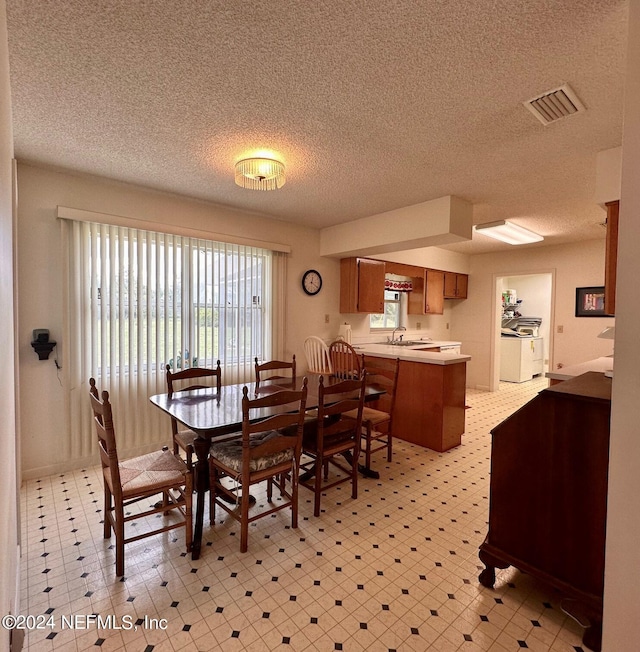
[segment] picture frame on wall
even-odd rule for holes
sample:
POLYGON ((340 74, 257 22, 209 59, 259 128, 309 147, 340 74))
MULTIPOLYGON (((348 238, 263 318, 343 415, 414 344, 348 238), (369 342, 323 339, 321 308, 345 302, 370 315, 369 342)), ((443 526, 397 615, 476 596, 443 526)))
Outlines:
POLYGON ((604 286, 593 286, 589 287, 582 287, 576 288, 575 317, 607 317, 612 315, 606 315, 604 302, 605 290, 604 286))

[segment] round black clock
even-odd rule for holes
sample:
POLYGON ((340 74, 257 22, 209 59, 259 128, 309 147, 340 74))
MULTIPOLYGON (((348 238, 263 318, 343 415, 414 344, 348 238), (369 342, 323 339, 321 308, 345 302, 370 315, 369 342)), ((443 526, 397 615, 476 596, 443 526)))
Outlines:
POLYGON ((312 296, 317 294, 320 292, 322 285, 322 278, 319 272, 311 269, 305 272, 302 279, 302 287, 305 293, 312 296))

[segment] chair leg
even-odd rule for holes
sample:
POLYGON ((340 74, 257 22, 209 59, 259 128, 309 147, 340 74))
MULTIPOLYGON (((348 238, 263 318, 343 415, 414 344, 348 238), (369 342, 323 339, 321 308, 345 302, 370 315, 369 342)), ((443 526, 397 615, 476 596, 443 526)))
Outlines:
POLYGON ((352 469, 352 498, 357 500, 358 469, 358 465, 359 451, 357 447, 353 452, 352 469))
POLYGON ((390 462, 392 461, 392 436, 390 428, 389 427, 387 434, 387 461, 390 462))
POLYGON ((273 490, 273 480, 270 476, 267 480, 267 500, 268 502, 272 502, 273 490))
MULTIPOLYGON (((298 478, 299 472, 298 463, 294 460, 292 464, 291 477, 291 482, 292 486, 291 491, 291 500, 292 522, 292 528, 294 529, 298 527, 298 478)), ((284 484, 285 474, 282 474, 282 479, 284 484)))
POLYGON ((314 516, 317 517, 320 515, 320 509, 321 489, 323 466, 324 466, 321 458, 316 456, 315 469, 314 499, 314 516))
POLYGON ((184 494, 185 522, 185 543, 187 552, 191 552, 193 540, 193 524, 192 515, 193 493, 193 478, 192 474, 188 474, 185 481, 184 494))
POLYGON ((116 505, 114 511, 116 546, 116 576, 124 576, 125 563, 124 552, 124 511, 121 503, 116 505))
POLYGON ((246 496, 245 493, 245 486, 243 482, 243 488, 240 508, 241 512, 241 537, 240 550, 242 553, 247 552, 248 546, 248 530, 249 508, 249 493, 248 482, 246 489, 246 496))
POLYGON ((210 469, 209 507, 209 516, 210 524, 212 527, 215 523, 215 504, 216 492, 217 472, 210 469))
POLYGON ((104 510, 103 533, 103 537, 108 540, 111 536, 112 529, 110 517, 110 513, 112 502, 112 495, 108 487, 105 482, 104 487, 104 510))
POLYGON ((366 426, 366 430, 365 453, 365 463, 367 468, 371 468, 371 459, 372 437, 372 425, 370 421, 367 421, 366 426))

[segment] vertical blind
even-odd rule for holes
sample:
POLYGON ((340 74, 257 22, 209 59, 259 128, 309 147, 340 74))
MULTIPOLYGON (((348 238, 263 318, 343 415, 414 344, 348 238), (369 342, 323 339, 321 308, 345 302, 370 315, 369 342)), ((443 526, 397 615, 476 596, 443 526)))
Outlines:
POLYGON ((225 384, 251 381, 254 358, 265 359, 281 355, 284 318, 283 280, 286 275, 286 256, 264 249, 110 225, 63 220, 67 250, 66 347, 63 360, 69 385, 68 404, 71 437, 69 454, 80 458, 95 451, 93 430, 88 407, 88 377, 95 376, 98 388, 109 390, 114 409, 116 431, 121 449, 137 451, 158 440, 158 432, 169 434, 169 419, 149 403, 148 396, 165 391, 165 366, 176 370, 193 366, 212 366, 220 359, 225 384))

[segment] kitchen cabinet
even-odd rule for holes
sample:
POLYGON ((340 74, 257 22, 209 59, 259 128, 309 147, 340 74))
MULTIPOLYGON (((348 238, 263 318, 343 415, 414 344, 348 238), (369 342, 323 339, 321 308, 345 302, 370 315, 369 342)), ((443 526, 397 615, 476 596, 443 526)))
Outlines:
POLYGON ((459 445, 465 429, 465 414, 466 360, 457 361, 451 364, 431 364, 425 361, 416 362, 400 359, 392 428, 392 436, 440 452, 448 450, 459 445))
POLYGON ((530 380, 535 376, 543 373, 544 359, 544 340, 540 337, 501 337, 500 376, 500 381, 514 382, 518 383, 530 380))
POLYGON ((444 310, 444 290, 446 273, 440 270, 430 269, 426 269, 425 274, 425 283, 426 287, 424 311, 427 314, 443 314, 444 310))
POLYGON ((340 301, 340 313, 360 313, 379 314, 384 312, 385 262, 362 258, 347 258, 341 260, 340 301))
POLYGON ((606 233, 605 268, 605 313, 609 315, 615 315, 616 274, 618 238, 619 206, 619 201, 605 203, 607 211, 606 233))
POLYGON ((449 272, 444 272, 444 298, 453 299, 467 299, 468 283, 468 275, 459 273, 449 272))
POLYGON ((421 277, 413 278, 413 290, 409 294, 408 309, 408 313, 413 315, 432 314, 443 314, 444 310, 444 272, 440 270, 428 269, 423 268, 421 277))
POLYGON ((589 372, 546 389, 492 430, 489 514, 488 532, 478 554, 486 567, 478 577, 483 586, 493 588, 496 580, 495 569, 513 566, 521 571, 544 581, 559 591, 559 596, 568 611, 577 605, 576 616, 586 617, 590 624, 584 633, 583 644, 593 650, 600 650, 603 599, 611 394, 611 380, 601 373, 589 372))

